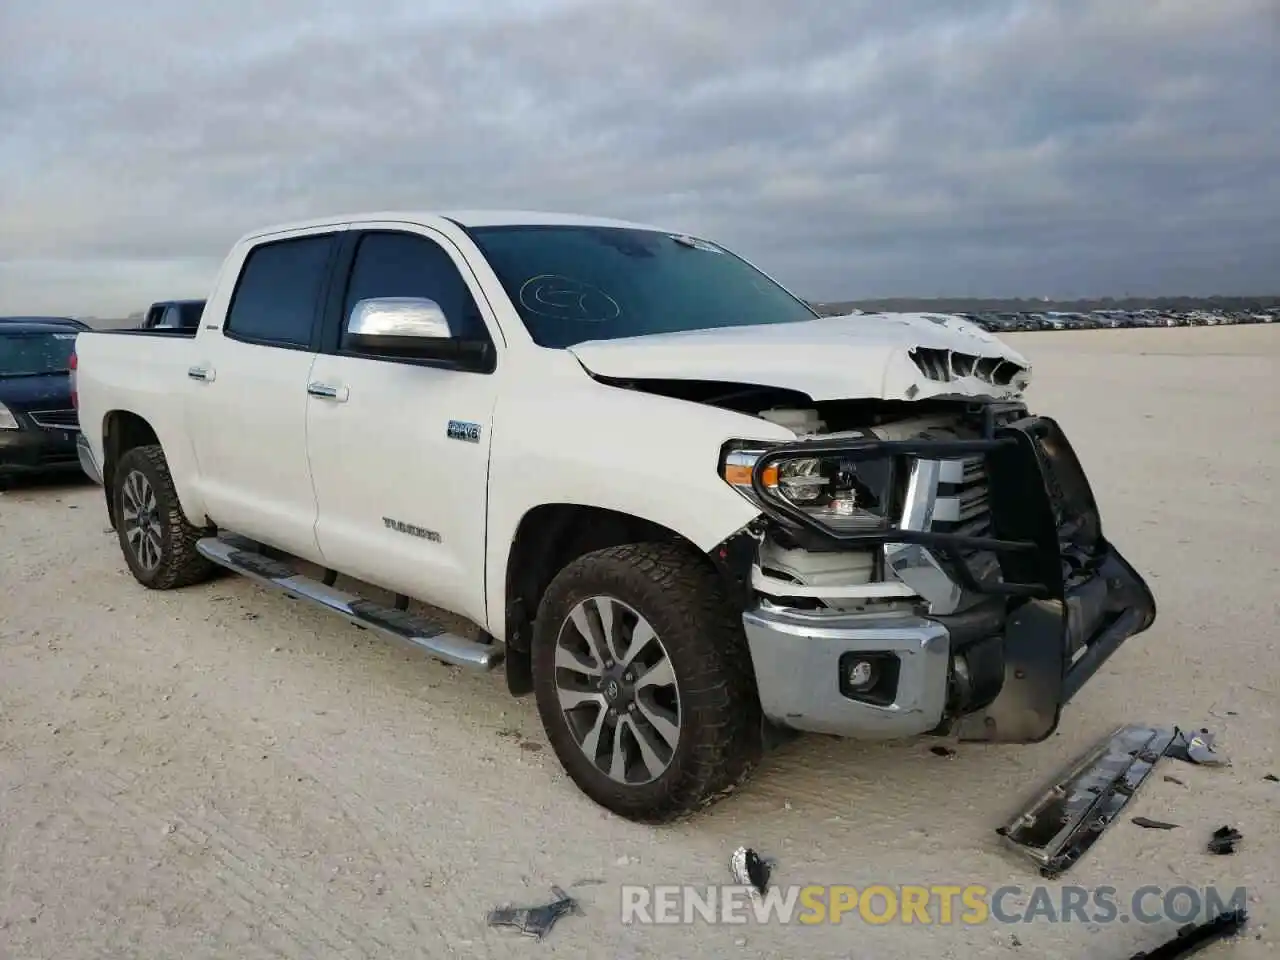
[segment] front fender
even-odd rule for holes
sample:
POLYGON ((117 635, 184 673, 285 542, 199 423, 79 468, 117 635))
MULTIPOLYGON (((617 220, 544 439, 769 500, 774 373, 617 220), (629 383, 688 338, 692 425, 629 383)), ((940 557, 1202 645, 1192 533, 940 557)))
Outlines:
POLYGON ((796 439, 793 432, 758 418, 699 404, 603 385, 582 375, 580 368, 576 374, 531 394, 502 396, 495 410, 489 484, 486 591, 489 626, 499 640, 504 629, 507 571, 513 540, 524 516, 539 505, 561 503, 603 508, 650 521, 676 532, 707 552, 758 516, 759 511, 719 477, 719 451, 726 440, 741 438, 780 442, 796 439))

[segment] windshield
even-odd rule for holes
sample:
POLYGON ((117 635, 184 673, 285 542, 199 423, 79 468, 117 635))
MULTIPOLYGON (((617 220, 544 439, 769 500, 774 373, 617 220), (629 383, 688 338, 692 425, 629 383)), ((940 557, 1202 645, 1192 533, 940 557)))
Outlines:
POLYGON ((0 333, 0 377, 28 376, 62 372, 68 372, 70 356, 75 344, 76 334, 72 332, 62 333, 0 333))
POLYGON ((816 314, 803 302, 738 257, 714 244, 680 235, 640 229, 569 226, 506 226, 475 228, 468 231, 494 269, 535 342, 544 347, 565 348, 581 342, 722 327, 794 322, 814 319, 816 314))

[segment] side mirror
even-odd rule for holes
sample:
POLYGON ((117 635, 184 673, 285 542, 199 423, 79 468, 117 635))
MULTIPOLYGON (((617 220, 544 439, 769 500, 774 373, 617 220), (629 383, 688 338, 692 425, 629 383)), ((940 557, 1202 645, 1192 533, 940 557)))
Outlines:
POLYGON ((343 339, 343 348, 375 356, 444 361, 479 372, 491 372, 494 366, 494 356, 489 340, 463 340, 452 327, 440 305, 429 298, 388 297, 359 300, 353 307, 343 339))
POLYGON ((415 353, 444 341, 452 340, 454 335, 447 318, 439 304, 429 298, 377 298, 360 300, 354 306, 348 321, 345 339, 349 347, 376 353, 415 353))

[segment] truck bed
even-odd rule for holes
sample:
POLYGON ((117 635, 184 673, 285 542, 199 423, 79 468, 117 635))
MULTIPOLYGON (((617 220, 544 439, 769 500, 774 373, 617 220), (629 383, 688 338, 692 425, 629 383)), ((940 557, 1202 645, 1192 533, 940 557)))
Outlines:
POLYGON ((188 368, 195 362, 197 348, 193 340, 195 331, 127 329, 83 332, 78 335, 75 349, 77 406, 83 436, 98 463, 103 463, 104 418, 113 411, 145 411, 148 424, 157 437, 174 445, 173 456, 188 446, 184 421, 184 402, 194 383, 187 376, 188 368))

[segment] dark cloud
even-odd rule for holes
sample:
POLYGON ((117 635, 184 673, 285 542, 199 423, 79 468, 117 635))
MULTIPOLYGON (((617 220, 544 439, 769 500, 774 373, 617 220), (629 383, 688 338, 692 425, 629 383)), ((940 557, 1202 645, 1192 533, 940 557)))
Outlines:
POLYGON ((227 245, 248 229, 293 218, 370 209, 496 206, 568 210, 640 219, 713 235, 809 296, 1273 292, 1280 283, 1280 126, 1275 119, 1280 20, 1274 0, 913 0, 909 3, 734 0, 526 0, 366 2, 361 8, 292 0, 193 0, 161 7, 139 1, 44 0, 0 10, 0 311, 47 309, 106 314, 136 309, 151 298, 203 294, 227 245))

